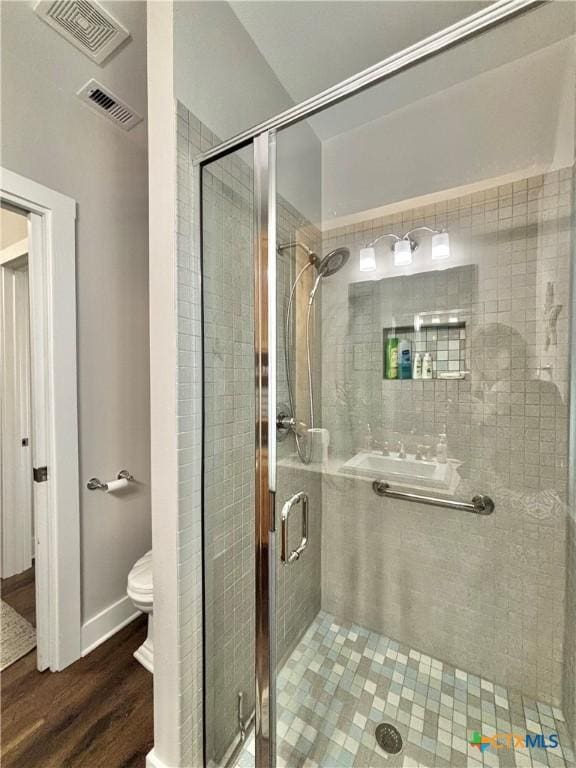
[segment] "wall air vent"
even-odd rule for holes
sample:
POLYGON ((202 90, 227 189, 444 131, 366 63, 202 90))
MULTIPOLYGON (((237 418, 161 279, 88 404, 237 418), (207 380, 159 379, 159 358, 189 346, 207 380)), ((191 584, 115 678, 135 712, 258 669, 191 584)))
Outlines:
POLYGON ((106 10, 96 0, 39 0, 34 9, 38 16, 96 63, 101 64, 129 37, 129 32, 106 10))
POLYGON ((93 107, 97 112, 107 117, 115 123, 125 130, 129 130, 142 121, 142 117, 109 90, 103 86, 97 81, 92 79, 77 92, 81 100, 93 107))

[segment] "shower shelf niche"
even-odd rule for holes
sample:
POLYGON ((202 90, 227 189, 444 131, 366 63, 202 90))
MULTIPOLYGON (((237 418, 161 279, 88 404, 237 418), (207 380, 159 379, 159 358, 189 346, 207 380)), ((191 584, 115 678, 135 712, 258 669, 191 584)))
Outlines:
MULTIPOLYGON (((428 323, 420 325, 419 330, 415 330, 414 325, 384 327, 383 332, 383 378, 387 381, 408 381, 413 379, 389 379, 385 377, 386 363, 386 341, 390 338, 406 339, 410 343, 413 357, 417 353, 424 355, 427 351, 432 355, 433 365, 433 380, 437 378, 443 379, 442 373, 447 375, 446 380, 465 378, 467 368, 466 363, 466 321, 453 322, 428 323)), ((430 381, 424 378, 416 381, 430 381)))

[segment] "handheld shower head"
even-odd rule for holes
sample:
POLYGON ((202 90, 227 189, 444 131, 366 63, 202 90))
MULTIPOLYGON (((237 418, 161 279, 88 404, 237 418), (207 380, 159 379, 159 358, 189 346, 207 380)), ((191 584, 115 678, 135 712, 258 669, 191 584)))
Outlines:
POLYGON ((342 247, 331 251, 320 260, 314 262, 317 272, 317 277, 309 297, 309 305, 313 303, 315 296, 321 280, 326 277, 330 277, 341 269, 349 259, 350 253, 349 249, 342 247))
POLYGON ((314 263, 320 277, 328 277, 336 273, 345 265, 349 258, 350 252, 348 248, 340 247, 331 251, 320 260, 314 263))
POLYGON ((285 347, 284 352, 289 401, 292 420, 290 425, 295 437, 297 452, 303 464, 309 464, 312 457, 310 443, 306 449, 302 443, 303 435, 295 426, 300 422, 296 417, 296 409, 291 374, 291 366, 290 355, 292 344, 292 308, 294 301, 297 287, 304 274, 314 265, 316 272, 316 278, 309 296, 306 318, 306 347, 310 424, 310 430, 314 429, 315 424, 314 415, 314 399, 311 357, 311 321, 315 296, 322 278, 331 276, 341 269, 349 259, 350 254, 349 249, 343 247, 332 250, 321 259, 310 249, 299 241, 289 243, 279 244, 277 248, 278 252, 291 248, 300 247, 305 251, 308 257, 307 263, 301 267, 291 287, 285 321, 284 336, 285 347))

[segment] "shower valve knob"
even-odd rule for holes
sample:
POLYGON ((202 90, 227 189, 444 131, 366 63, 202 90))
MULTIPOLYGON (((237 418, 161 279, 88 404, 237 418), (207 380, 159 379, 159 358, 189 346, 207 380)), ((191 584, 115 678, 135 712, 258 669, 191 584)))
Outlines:
POLYGON ((279 405, 277 411, 276 425, 277 427, 277 437, 279 441, 284 440, 291 431, 301 437, 307 434, 308 430, 308 425, 303 422, 298 421, 291 416, 287 407, 283 405, 279 405))
POLYGON ((277 415, 276 419, 277 437, 278 441, 283 441, 290 433, 294 428, 294 419, 290 413, 290 409, 287 405, 280 403, 277 407, 277 415))

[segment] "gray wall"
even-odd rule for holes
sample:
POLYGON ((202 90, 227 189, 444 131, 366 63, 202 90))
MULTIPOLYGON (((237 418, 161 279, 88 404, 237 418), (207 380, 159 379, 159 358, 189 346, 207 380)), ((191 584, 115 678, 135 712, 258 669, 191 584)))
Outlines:
POLYGON ((145 67, 146 12, 144 3, 114 3, 112 10, 132 32, 133 40, 106 67, 97 67, 35 16, 29 3, 2 2, 2 166, 77 200, 77 286, 79 429, 81 512, 82 617, 84 622, 126 595, 126 578, 133 563, 151 546, 149 486, 150 469, 148 315, 147 168, 145 126, 139 126, 133 134, 126 134, 82 104, 74 93, 92 76, 113 87, 145 115, 146 72, 145 67), (108 478, 121 468, 128 468, 139 482, 135 492, 122 498, 87 491, 86 480, 93 475, 108 478))
MULTIPOLYGON (((345 281, 326 282, 323 293, 323 425, 335 433, 335 455, 344 460, 365 446, 366 422, 371 421, 377 437, 392 442, 394 429, 400 432, 411 454, 420 435, 447 432, 449 456, 463 462, 458 497, 469 498, 476 493, 489 493, 496 502, 496 514, 487 518, 376 498, 366 482, 328 476, 323 486, 323 607, 337 615, 371 627, 421 650, 544 701, 560 704, 564 670, 563 653, 565 610, 568 455, 568 401, 571 168, 330 232, 323 249, 347 243, 356 259, 359 247, 375 231, 405 231, 420 224, 449 228, 454 262, 477 264, 477 285, 453 284, 454 269, 436 274, 442 291, 416 295, 423 310, 446 307, 446 300, 467 316, 468 375, 464 381, 382 381, 382 325, 391 307, 380 307, 379 280, 360 294, 353 281, 363 279, 354 262, 345 281), (547 348, 544 312, 548 282, 554 285, 554 302, 561 306, 556 337, 547 348)), ((413 272, 435 269, 424 244, 415 254, 413 272)), ((409 290, 405 312, 414 313, 409 290)), ((404 279, 408 283, 422 279, 416 274, 404 279)), ((398 324, 408 319, 396 314, 398 324)))
MULTIPOLYGON (((292 106, 292 99, 232 9, 227 2, 198 2, 177 0, 174 5, 174 86, 176 98, 184 105, 210 130, 224 140, 292 106)), ((278 145, 279 162, 284 166, 283 197, 312 222, 318 223, 320 216, 320 196, 316 193, 321 173, 320 142, 306 121, 283 133, 278 145)))

